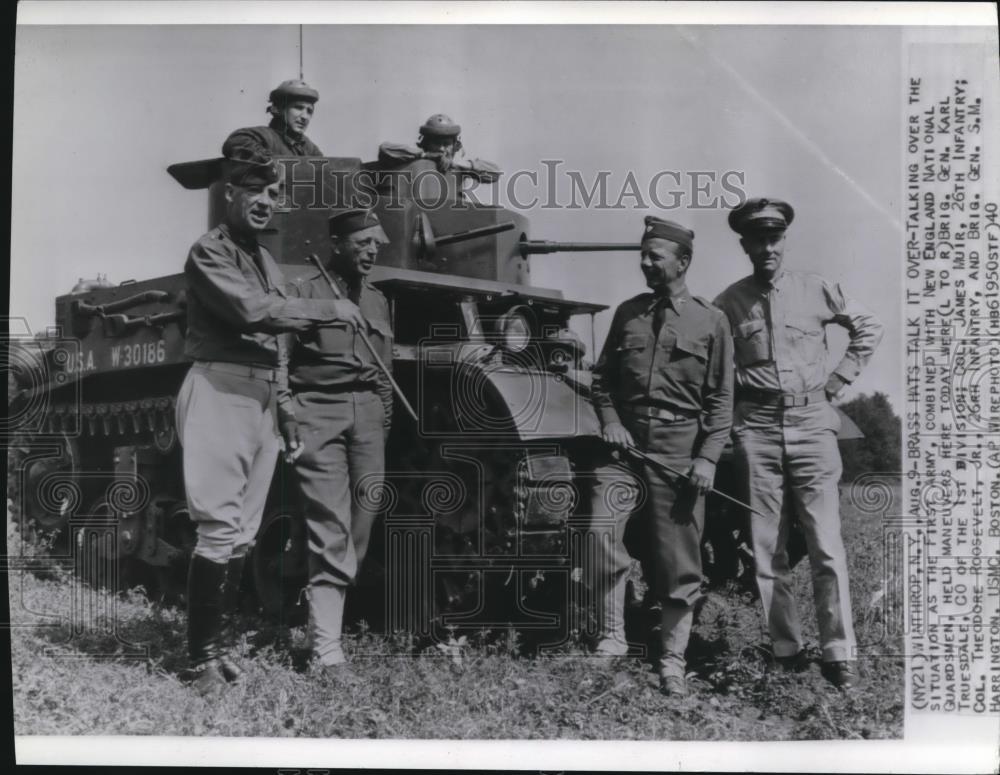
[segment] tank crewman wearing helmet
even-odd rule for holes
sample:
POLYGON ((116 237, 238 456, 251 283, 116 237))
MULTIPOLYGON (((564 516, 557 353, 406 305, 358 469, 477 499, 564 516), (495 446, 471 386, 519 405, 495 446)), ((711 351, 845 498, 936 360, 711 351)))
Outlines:
POLYGON ((320 94, 302 80, 286 80, 270 92, 268 111, 273 117, 268 125, 238 129, 229 135, 223 149, 224 156, 234 148, 246 147, 262 149, 272 156, 323 156, 322 151, 305 135, 320 94))
POLYGON ((788 491, 808 546, 822 652, 822 674, 837 687, 849 688, 859 680, 853 665, 855 646, 845 549, 841 538, 838 482, 843 468, 837 444, 840 419, 829 401, 858 376, 882 338, 882 326, 872 314, 844 295, 839 286, 813 274, 783 269, 786 232, 794 217, 792 206, 780 200, 755 198, 730 212, 728 221, 753 265, 753 273, 726 288, 714 302, 730 320, 734 336, 736 373, 735 380, 734 455, 748 488, 746 500, 758 513, 751 513, 751 531, 761 603, 778 663, 790 671, 807 668, 786 546, 791 515, 781 507, 788 491), (825 326, 842 325, 850 335, 846 353, 832 373, 828 370, 825 326))
POLYGON ((359 324, 363 321, 358 307, 348 300, 305 300, 286 296, 282 273, 268 250, 258 244, 257 236, 267 225, 280 194, 281 166, 267 156, 227 159, 223 163, 226 206, 223 221, 195 242, 186 260, 187 302, 186 356, 194 361, 176 399, 176 425, 183 450, 183 469, 188 507, 197 529, 197 542, 190 564, 188 583, 188 640, 191 669, 187 677, 201 694, 211 694, 239 676, 240 670, 225 653, 223 619, 236 605, 245 556, 258 530, 280 444, 276 410, 280 332, 305 331, 318 324, 336 320, 359 324))
POLYGON ((650 291, 626 301, 616 309, 604 347, 593 371, 592 396, 601 421, 603 438, 613 449, 637 448, 688 476, 675 477, 646 463, 629 470, 609 459, 596 469, 592 503, 593 527, 598 538, 595 566, 587 575, 597 592, 602 636, 595 649, 599 655, 618 656, 627 653, 623 617, 626 576, 631 562, 623 539, 629 518, 638 517, 652 572, 651 591, 662 606, 660 636, 662 650, 659 665, 661 691, 668 695, 686 695, 685 655, 702 580, 700 543, 704 525, 704 494, 713 484, 716 464, 729 435, 732 411, 732 341, 726 317, 708 302, 689 293, 685 278, 692 259, 694 233, 675 223, 647 215, 641 245, 641 268, 650 291), (639 503, 614 496, 624 484, 639 494, 639 503))
MULTIPOLYGON (((282 401, 282 432, 296 470, 300 502, 308 533, 310 634, 314 659, 323 671, 345 664, 341 635, 346 588, 354 583, 365 555, 378 504, 384 472, 384 447, 391 423, 393 396, 391 384, 361 340, 357 326, 335 322, 298 335, 289 349, 288 377, 292 395, 290 406, 282 401)), ((392 333, 387 299, 367 280, 381 247, 389 242, 376 214, 365 210, 349 210, 335 215, 328 221, 332 247, 326 267, 342 295, 360 306, 363 328, 383 363, 392 368, 392 333)), ((327 301, 335 296, 321 272, 297 282, 292 290, 304 299, 327 301)))
POLYGON ((461 127, 445 114, 434 114, 420 127, 417 145, 382 143, 379 148, 378 159, 383 167, 395 166, 420 159, 433 159, 437 164, 438 170, 443 173, 454 170, 463 175, 471 177, 480 182, 494 182, 502 174, 500 168, 491 162, 479 159, 468 160, 461 157, 462 145, 460 137, 461 127))

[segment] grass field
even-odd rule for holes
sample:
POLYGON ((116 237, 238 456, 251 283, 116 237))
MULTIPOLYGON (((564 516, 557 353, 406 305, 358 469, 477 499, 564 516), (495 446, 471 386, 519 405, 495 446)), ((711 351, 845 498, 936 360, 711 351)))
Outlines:
MULTIPOLYGON (((882 527, 877 517, 859 511, 843 499, 844 534, 848 549, 862 686, 845 694, 831 687, 820 677, 818 663, 804 674, 785 674, 770 669, 756 604, 735 587, 710 593, 700 612, 689 652, 691 697, 671 701, 658 693, 655 672, 641 659, 588 657, 583 646, 572 645, 547 656, 527 656, 518 646, 518 638, 471 632, 461 644, 415 652, 410 638, 355 630, 348 635, 347 648, 357 654, 351 673, 327 684, 297 668, 293 655, 304 640, 302 628, 273 628, 249 617, 239 647, 247 674, 213 704, 194 695, 177 677, 184 664, 184 612, 148 602, 138 591, 124 595, 80 594, 78 582, 62 571, 40 578, 26 571, 10 572, 15 734, 293 736, 364 738, 728 740, 867 739, 901 737, 903 719, 903 666, 900 642, 882 641, 882 527), (73 604, 91 626, 75 632, 69 615, 73 604)), ((796 569, 797 591, 808 642, 818 659, 807 562, 796 569)))

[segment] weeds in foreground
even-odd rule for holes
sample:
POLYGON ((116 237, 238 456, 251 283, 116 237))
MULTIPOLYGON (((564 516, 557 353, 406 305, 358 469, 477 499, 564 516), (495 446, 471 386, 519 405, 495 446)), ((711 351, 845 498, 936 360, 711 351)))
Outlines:
MULTIPOLYGON (((515 630, 452 631, 441 644, 421 644, 408 633, 375 633, 362 622, 347 636, 346 647, 353 657, 353 670, 329 683, 321 682, 298 657, 306 648, 305 628, 275 626, 247 616, 236 650, 247 674, 212 705, 193 694, 176 676, 184 666, 184 613, 150 601, 138 590, 119 595, 82 589, 70 574, 57 571, 44 579, 21 571, 10 574, 15 725, 16 734, 96 734, 370 738, 726 740, 893 738, 902 734, 903 666, 898 642, 884 637, 880 618, 872 615, 869 603, 880 589, 878 523, 845 507, 844 522, 849 549, 858 638, 865 646, 860 663, 863 685, 850 693, 837 692, 820 677, 817 663, 800 675, 775 671, 753 600, 737 585, 710 593, 701 607, 689 652, 691 697, 671 701, 658 694, 656 676, 646 660, 591 658, 581 643, 572 640, 548 652, 535 655, 515 630)), ((804 565, 796 573, 805 634, 815 643, 808 572, 804 565)))

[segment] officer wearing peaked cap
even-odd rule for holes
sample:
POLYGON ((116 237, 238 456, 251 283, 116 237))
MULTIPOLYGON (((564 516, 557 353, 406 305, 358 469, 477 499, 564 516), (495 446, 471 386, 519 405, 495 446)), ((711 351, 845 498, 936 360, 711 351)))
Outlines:
POLYGON ((786 270, 783 265, 787 230, 795 215, 789 203, 771 198, 754 198, 730 212, 728 221, 753 266, 753 273, 728 287, 714 301, 731 322, 735 345, 735 404, 733 430, 735 459, 745 479, 746 499, 755 511, 750 521, 758 587, 764 616, 779 664, 796 671, 806 666, 787 549, 790 513, 781 507, 788 496, 805 535, 810 561, 822 651, 822 673, 837 687, 849 688, 859 680, 854 669, 856 643, 853 629, 845 549, 841 538, 838 482, 843 468, 836 439, 841 419, 828 401, 859 375, 882 338, 882 326, 872 314, 846 296, 839 286, 816 275, 786 270), (850 340, 845 354, 831 373, 827 365, 826 326, 835 324, 845 328, 850 340))
POLYGON ((289 299, 278 263, 256 238, 269 222, 280 191, 281 169, 266 153, 237 154, 222 161, 226 205, 222 222, 193 243, 184 268, 187 285, 187 320, 185 355, 193 361, 176 399, 176 425, 183 450, 182 462, 189 510, 197 529, 197 543, 191 560, 188 582, 188 641, 191 670, 188 676, 197 692, 211 694, 241 674, 225 651, 224 619, 235 608, 246 554, 258 530, 280 444, 276 420, 281 357, 278 333, 307 330, 324 321, 361 321, 357 307, 349 301, 289 299))
POLYGON ((651 590, 662 605, 660 679, 665 694, 685 694, 685 654, 701 583, 701 537, 704 525, 704 492, 713 485, 715 466, 729 433, 732 407, 732 341, 724 314, 687 290, 686 275, 692 260, 694 233, 678 224, 648 215, 642 237, 640 266, 650 290, 621 304, 615 312, 604 348, 594 369, 592 392, 606 441, 615 448, 636 448, 687 474, 688 478, 672 477, 648 465, 636 465, 630 470, 609 460, 597 468, 592 499, 592 526, 599 549, 589 577, 598 591, 602 637, 595 650, 602 655, 621 655, 627 652, 623 616, 625 581, 630 559, 624 543, 625 526, 633 515, 640 517, 641 543, 650 548, 651 590), (636 495, 632 500, 618 497, 626 488, 636 495))
POLYGON ((323 156, 322 151, 304 134, 310 123, 320 93, 301 80, 286 80, 270 92, 268 111, 272 117, 268 125, 238 129, 229 135, 223 146, 223 154, 228 156, 240 149, 260 149, 272 156, 323 156))
MULTIPOLYGON (((358 326, 334 324, 299 334, 291 345, 288 369, 291 403, 283 402, 282 431, 294 459, 301 509, 308 528, 310 628, 314 658, 324 672, 346 662, 341 643, 342 618, 347 587, 353 584, 363 561, 377 510, 384 469, 384 446, 390 428, 393 400, 392 386, 359 336, 358 326)), ((386 367, 392 364, 392 336, 387 299, 368 280, 380 248, 389 242, 375 212, 350 209, 329 218, 331 248, 326 264, 340 294, 354 301, 361 310, 363 329, 386 367)), ((294 292, 303 299, 327 300, 336 297, 322 272, 296 283, 294 292)))
POLYGON ((460 136, 462 127, 445 114, 438 113, 429 117, 419 128, 419 137, 416 145, 400 144, 385 142, 379 146, 378 160, 384 166, 389 167, 396 166, 420 159, 430 159, 436 162, 438 170, 443 173, 453 170, 464 176, 470 177, 480 182, 492 182, 498 179, 501 174, 499 167, 493 163, 482 159, 465 159, 461 153, 463 147, 460 136))
POLYGON ((742 235, 748 232, 775 231, 782 232, 790 226, 794 218, 794 209, 787 203, 778 199, 754 198, 748 200, 741 205, 731 210, 728 216, 728 223, 732 230, 742 235))

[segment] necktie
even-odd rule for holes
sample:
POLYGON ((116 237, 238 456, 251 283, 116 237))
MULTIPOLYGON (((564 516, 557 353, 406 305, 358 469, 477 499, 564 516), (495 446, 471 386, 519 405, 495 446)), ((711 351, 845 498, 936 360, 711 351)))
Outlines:
POLYGON ((654 337, 658 337, 661 328, 665 318, 665 311, 666 307, 669 302, 669 297, 665 296, 661 296, 658 300, 654 308, 653 315, 653 323, 652 321, 654 337))

